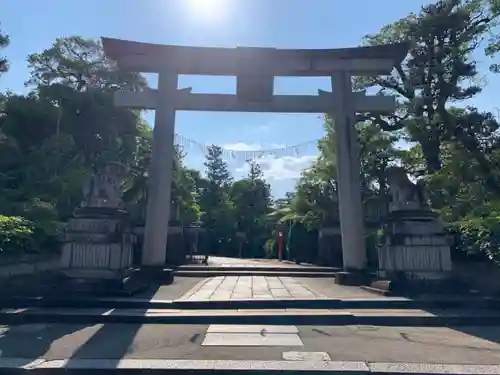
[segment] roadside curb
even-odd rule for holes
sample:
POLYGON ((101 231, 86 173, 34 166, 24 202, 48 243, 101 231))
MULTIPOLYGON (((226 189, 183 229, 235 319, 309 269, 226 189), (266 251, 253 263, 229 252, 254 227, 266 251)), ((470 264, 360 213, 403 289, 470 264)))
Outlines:
POLYGON ((77 310, 69 312, 30 311, 26 312, 6 312, 0 313, 0 324, 7 325, 19 325, 41 323, 92 324, 167 324, 200 325, 214 324, 233 325, 296 325, 300 326, 321 325, 336 326, 359 325, 384 326, 439 327, 480 326, 500 326, 500 315, 483 314, 477 312, 466 315, 462 314, 450 314, 434 315, 377 313, 373 314, 353 313, 346 311, 316 312, 307 311, 301 312, 286 312, 277 314, 276 311, 265 312, 241 311, 199 311, 191 313, 187 311, 167 311, 148 314, 123 311, 117 313, 113 312, 90 312, 84 313, 77 310))
POLYGON ((207 277, 230 276, 257 276, 280 277, 309 278, 335 278, 336 272, 334 271, 325 271, 317 272, 306 270, 308 271, 290 271, 285 269, 275 270, 255 270, 251 269, 243 270, 231 270, 230 267, 222 270, 215 270, 211 269, 203 270, 188 270, 178 269, 173 271, 174 277, 207 277))
POLYGON ((230 271, 237 272, 241 271, 248 272, 254 271, 277 272, 311 273, 318 272, 338 272, 342 270, 340 268, 332 267, 310 266, 301 266, 289 265, 281 266, 277 265, 267 266, 258 265, 240 266, 223 266, 201 265, 198 266, 194 265, 182 265, 174 269, 177 271, 230 271))
POLYGON ((345 361, 255 361, 213 360, 122 359, 67 359, 51 360, 23 358, 0 358, 0 372, 19 373, 27 373, 40 372, 45 374, 50 373, 79 374, 83 372, 100 372, 125 374, 134 371, 145 373, 177 374, 185 372, 191 374, 232 374, 236 372, 250 374, 266 374, 270 372, 301 373, 358 374, 371 374, 458 375, 465 374, 472 375, 500 373, 500 365, 435 364, 407 363, 384 363, 345 361))
POLYGON ((179 299, 173 300, 155 300, 136 298, 77 298, 67 297, 63 298, 45 297, 12 297, 6 296, 0 297, 0 308, 50 307, 87 308, 134 308, 141 309, 145 308, 154 309, 213 310, 264 309, 285 309, 289 308, 318 309, 445 309, 451 308, 469 310, 483 309, 490 310, 500 310, 500 299, 492 298, 428 298, 416 299, 398 298, 340 299, 330 298, 257 300, 191 300, 184 297, 195 292, 207 281, 203 280, 188 291, 179 299))

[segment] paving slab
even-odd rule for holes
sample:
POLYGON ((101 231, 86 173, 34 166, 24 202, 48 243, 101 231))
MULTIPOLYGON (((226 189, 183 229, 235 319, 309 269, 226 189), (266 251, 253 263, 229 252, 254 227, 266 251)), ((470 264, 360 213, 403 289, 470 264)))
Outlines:
POLYGON ((298 264, 294 262, 284 261, 280 261, 276 259, 247 259, 223 257, 211 256, 208 261, 209 266, 232 268, 230 267, 247 268, 251 269, 256 267, 263 268, 280 268, 285 270, 290 268, 297 269, 319 269, 330 270, 335 268, 327 267, 323 267, 313 264, 304 263, 298 264))
POLYGON ((290 277, 258 276, 217 276, 219 277, 208 278, 202 281, 195 287, 190 290, 179 299, 196 301, 209 300, 226 300, 249 299, 284 299, 293 298, 297 299, 302 298, 324 298, 325 296, 320 290, 311 288, 302 284, 300 280, 290 277))
POLYGON ((300 283, 309 290, 315 293, 321 293, 326 298, 351 299, 389 299, 395 297, 384 297, 374 293, 372 293, 355 286, 336 285, 334 279, 306 278, 301 278, 300 283))
POLYGON ((236 346, 243 347, 254 347, 252 346, 265 347, 271 346, 280 347, 304 346, 300 338, 297 334, 281 333, 271 333, 267 334, 255 333, 207 333, 201 346, 215 346, 219 347, 223 346, 230 347, 236 346))
POLYGON ((299 331, 296 326, 283 326, 261 325, 210 325, 208 328, 207 333, 261 333, 263 332, 268 333, 297 334, 299 331))
POLYGON ((179 298, 187 293, 200 283, 200 278, 191 278, 187 277, 185 278, 176 278, 172 284, 168 285, 161 285, 156 287, 134 296, 134 298, 140 299, 159 300, 175 300, 179 298))

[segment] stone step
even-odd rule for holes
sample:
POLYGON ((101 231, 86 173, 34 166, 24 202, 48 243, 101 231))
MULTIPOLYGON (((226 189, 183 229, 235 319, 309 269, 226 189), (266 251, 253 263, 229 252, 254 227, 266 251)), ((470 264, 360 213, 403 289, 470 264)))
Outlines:
POLYGON ((267 266, 255 265, 248 265, 244 266, 238 265, 233 266, 229 265, 225 266, 199 265, 185 265, 177 267, 177 271, 253 271, 276 272, 302 272, 306 273, 319 272, 338 272, 342 269, 331 267, 309 266, 305 266, 285 265, 281 266, 271 265, 267 266))
POLYGON ((301 308, 308 309, 429 309, 433 308, 442 309, 485 310, 489 309, 496 310, 500 309, 500 299, 492 298, 481 298, 453 297, 410 299, 399 297, 359 299, 308 298, 300 299, 289 298, 285 299, 268 299, 194 300, 190 299, 164 300, 140 298, 110 298, 88 297, 27 297, 5 296, 0 298, 0 308, 52 307, 57 308, 114 308, 119 309, 123 308, 140 309, 176 309, 191 310, 200 309, 204 310, 271 309, 301 308))
POLYGON ((202 325, 206 324, 261 325, 326 325, 333 326, 356 325, 392 326, 432 326, 436 327, 449 326, 500 326, 500 312, 489 310, 440 310, 434 309, 430 311, 411 309, 351 309, 347 310, 311 309, 225 310, 193 310, 171 309, 75 309, 26 308, 5 310, 0 313, 0 324, 9 325, 18 325, 36 323, 99 324, 110 323, 147 324, 187 324, 202 325))
POLYGON ((211 360, 167 359, 102 359, 94 358, 82 359, 78 358, 58 359, 30 358, 13 358, 5 357, 0 359, 0 372, 6 373, 23 372, 39 372, 47 374, 76 375, 95 372, 99 374, 125 375, 136 372, 145 372, 155 374, 256 374, 282 373, 287 374, 313 374, 320 373, 324 374, 343 375, 349 374, 356 375, 382 374, 415 375, 467 375, 500 374, 500 365, 435 364, 429 363, 405 363, 338 361, 289 361, 211 360))
POLYGON ((337 272, 331 271, 311 272, 287 270, 288 269, 272 270, 261 270, 247 269, 239 271, 227 268, 222 270, 214 270, 210 269, 204 270, 190 270, 178 269, 174 271, 174 277, 206 277, 229 276, 258 276, 281 277, 293 277, 316 278, 334 278, 336 273, 337 272))

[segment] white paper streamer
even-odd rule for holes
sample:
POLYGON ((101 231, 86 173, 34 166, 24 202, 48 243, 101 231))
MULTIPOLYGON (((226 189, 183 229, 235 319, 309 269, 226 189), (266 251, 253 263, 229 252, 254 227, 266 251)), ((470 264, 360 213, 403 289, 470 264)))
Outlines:
MULTIPOLYGON (((317 149, 317 143, 320 139, 315 139, 295 145, 272 149, 244 150, 235 150, 222 148, 222 155, 225 159, 242 161, 253 160, 268 157, 278 158, 286 156, 297 156, 309 154, 317 149)), ((175 138, 175 143, 183 148, 185 152, 194 151, 201 153, 206 156, 211 145, 203 143, 190 139, 176 133, 175 138)))

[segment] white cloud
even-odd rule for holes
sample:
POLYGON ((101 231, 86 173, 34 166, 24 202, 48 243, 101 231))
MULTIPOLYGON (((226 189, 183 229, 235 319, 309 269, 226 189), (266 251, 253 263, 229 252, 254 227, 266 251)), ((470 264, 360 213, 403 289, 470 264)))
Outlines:
POLYGON ((238 143, 227 144, 223 145, 222 148, 229 151, 250 151, 259 150, 263 147, 261 145, 257 143, 249 144, 242 142, 236 142, 238 143))
POLYGON ((279 149, 284 148, 287 146, 284 144, 271 143, 269 148, 272 149, 279 149))
MULTIPOLYGON (((286 156, 278 158, 268 157, 258 159, 257 162, 261 167, 265 178, 270 182, 274 181, 283 180, 295 179, 299 178, 301 173, 304 169, 309 168, 316 159, 316 156, 308 155, 303 156, 286 156)), ((248 173, 248 165, 243 165, 245 166, 236 169, 237 172, 244 174, 248 173)))
POLYGON ((263 145, 259 143, 255 143, 235 142, 237 143, 223 144, 222 148, 229 151, 251 151, 268 150, 272 150, 284 148, 287 146, 285 144, 275 143, 271 143, 263 145))
MULTIPOLYGON (((257 161, 261 167, 265 178, 270 182, 274 181, 296 179, 300 177, 301 172, 305 169, 310 167, 317 157, 312 155, 274 157, 269 155, 259 158, 257 161)), ((251 143, 238 142, 236 143, 223 145, 223 148, 227 150, 238 151, 253 151, 284 148, 287 145, 273 143, 264 145, 265 147, 258 143, 251 143)), ((246 175, 248 172, 248 163, 235 169, 237 174, 246 175)))
POLYGON ((414 142, 409 142, 405 140, 399 140, 395 142, 395 148, 401 150, 408 150, 417 144, 414 142))

